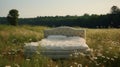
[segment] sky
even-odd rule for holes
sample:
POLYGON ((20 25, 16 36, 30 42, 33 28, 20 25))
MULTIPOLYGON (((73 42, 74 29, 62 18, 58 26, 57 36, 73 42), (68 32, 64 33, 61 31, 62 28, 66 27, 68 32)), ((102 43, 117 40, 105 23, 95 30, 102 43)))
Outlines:
POLYGON ((18 17, 25 18, 33 17, 42 16, 61 16, 72 15, 72 16, 76 15, 80 16, 86 14, 84 13, 91 14, 105 14, 110 12, 110 8, 114 5, 119 7, 120 9, 120 0, 0 0, 0 17, 6 17, 8 14, 9 10, 13 9, 17 9, 19 11, 19 15, 21 15, 18 17))

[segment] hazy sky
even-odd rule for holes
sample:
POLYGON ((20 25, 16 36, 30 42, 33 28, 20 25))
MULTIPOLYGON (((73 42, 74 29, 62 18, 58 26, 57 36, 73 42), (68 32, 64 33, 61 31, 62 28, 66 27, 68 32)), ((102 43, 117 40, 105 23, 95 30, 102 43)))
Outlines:
POLYGON ((84 13, 93 14, 105 14, 110 12, 110 8, 114 5, 118 6, 119 8, 120 6, 120 0, 0 0, 0 16, 3 17, 7 16, 8 12, 9 12, 9 10, 13 9, 17 9, 19 11, 20 17, 29 17, 44 16, 53 16, 60 15, 58 16, 73 15, 83 15, 84 13))

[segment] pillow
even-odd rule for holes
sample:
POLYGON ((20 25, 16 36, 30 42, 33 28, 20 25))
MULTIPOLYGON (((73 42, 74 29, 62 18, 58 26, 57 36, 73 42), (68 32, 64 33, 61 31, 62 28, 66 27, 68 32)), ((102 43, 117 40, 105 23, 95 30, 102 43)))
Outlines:
POLYGON ((46 38, 49 39, 63 39, 67 38, 67 36, 61 35, 50 35, 46 38))

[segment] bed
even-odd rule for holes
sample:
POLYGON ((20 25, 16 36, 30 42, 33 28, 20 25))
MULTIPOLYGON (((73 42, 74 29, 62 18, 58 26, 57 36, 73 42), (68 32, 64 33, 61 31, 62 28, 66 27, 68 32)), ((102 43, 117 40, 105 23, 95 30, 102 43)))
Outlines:
POLYGON ((35 52, 39 52, 43 55, 44 55, 53 59, 68 58, 72 56, 75 52, 87 54, 89 49, 88 44, 87 46, 85 38, 86 34, 85 30, 81 29, 77 29, 70 27, 55 27, 57 28, 47 29, 49 30, 44 30, 44 37, 41 41, 35 42, 25 43, 24 49, 25 47, 25 54, 26 56, 30 56, 34 54, 35 52), (40 50, 37 49, 40 48, 40 50))

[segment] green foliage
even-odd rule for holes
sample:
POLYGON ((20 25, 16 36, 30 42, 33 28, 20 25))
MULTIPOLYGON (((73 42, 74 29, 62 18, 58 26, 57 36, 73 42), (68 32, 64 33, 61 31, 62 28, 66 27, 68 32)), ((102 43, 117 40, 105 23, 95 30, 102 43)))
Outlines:
POLYGON ((11 10, 10 10, 8 15, 7 18, 8 22, 12 25, 17 26, 18 24, 18 19, 19 13, 18 15, 18 10, 14 9, 13 9, 11 10))
MULTIPOLYGON (((72 16, 68 15, 64 16, 38 16, 34 18, 19 18, 19 21, 18 21, 20 25, 29 25, 44 26, 56 27, 61 26, 74 26, 72 27, 76 26, 90 28, 111 28, 109 27, 116 28, 120 28, 120 18, 119 20, 120 16, 120 9, 116 6, 112 6, 110 10, 110 13, 102 15, 100 15, 94 14, 90 15, 86 13, 84 15, 80 16, 72 16)), ((5 17, 0 17, 0 24, 8 24, 5 17)), ((12 20, 11 23, 12 25, 16 25, 12 20)), ((10 20, 9 18, 8 20, 10 20)))

